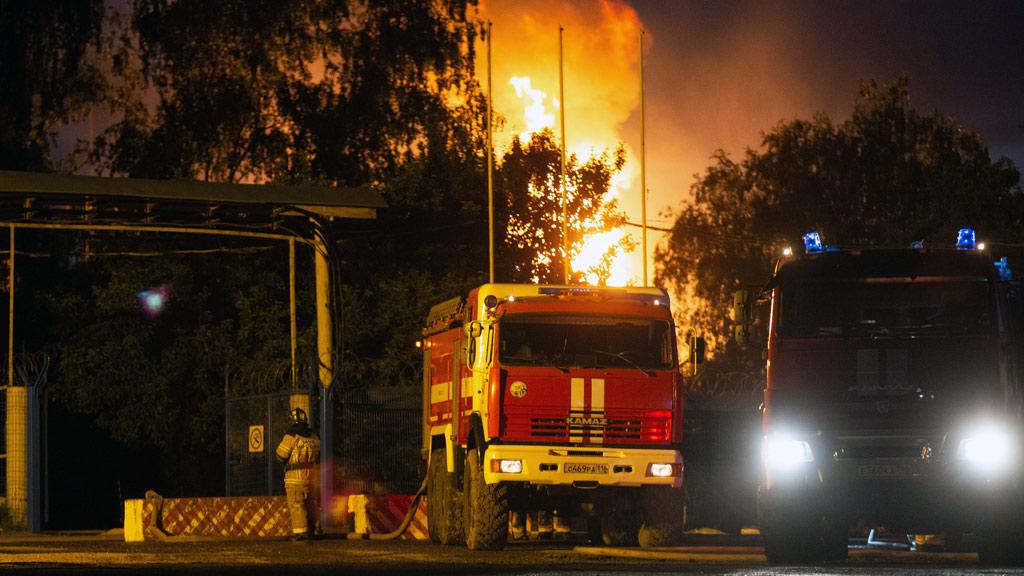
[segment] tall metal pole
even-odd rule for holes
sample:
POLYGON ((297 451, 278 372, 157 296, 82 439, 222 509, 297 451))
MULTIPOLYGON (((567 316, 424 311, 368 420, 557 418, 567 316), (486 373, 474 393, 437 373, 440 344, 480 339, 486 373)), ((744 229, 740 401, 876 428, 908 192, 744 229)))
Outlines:
POLYGON ((562 209, 561 248, 563 259, 563 272, 564 284, 568 285, 570 272, 567 230, 567 193, 566 170, 566 151, 565 118, 564 81, 563 68, 563 36, 564 28, 559 24, 559 107, 560 113, 561 149, 561 205, 562 209))
POLYGON ((495 283, 494 225, 493 173, 493 139, 492 116, 492 103, 493 93, 492 86, 491 43, 492 31, 492 22, 488 20, 486 41, 487 55, 487 173, 489 230, 489 283, 495 283))
POLYGON ((333 325, 331 313, 330 296, 331 281, 327 247, 321 231, 314 233, 316 292, 317 339, 320 391, 321 430, 320 489, 321 523, 322 529, 331 526, 331 516, 333 489, 333 437, 334 419, 332 393, 334 376, 333 355, 333 325))
POLYGON ((644 30, 641 29, 639 35, 639 78, 640 100, 640 115, 641 153, 640 151, 642 214, 642 256, 643 286, 648 287, 648 262, 647 231, 647 195, 646 172, 645 125, 644 65, 643 45, 644 35, 644 30))
POLYGON ((14 386, 14 362, 13 358, 14 350, 14 313, 15 307, 14 300, 15 292, 14 288, 15 282, 15 227, 11 225, 9 231, 8 283, 9 305, 8 340, 7 377, 6 384, 9 388, 14 386))
POLYGON ((296 360, 297 336, 296 303, 296 275, 295 240, 290 238, 288 243, 289 253, 289 296, 290 318, 290 341, 291 363, 291 389, 293 393, 298 390, 298 382, 296 360))

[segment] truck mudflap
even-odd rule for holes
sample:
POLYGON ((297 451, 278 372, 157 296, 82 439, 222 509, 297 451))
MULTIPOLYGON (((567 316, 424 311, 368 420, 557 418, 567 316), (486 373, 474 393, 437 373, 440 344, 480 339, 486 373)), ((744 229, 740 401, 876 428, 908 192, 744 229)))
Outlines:
POLYGON ((584 448, 520 445, 490 445, 484 453, 484 479, 487 484, 502 482, 524 482, 543 485, 575 485, 581 487, 614 486, 669 486, 677 488, 682 487, 683 461, 680 451, 672 449, 632 449, 589 447, 584 448))

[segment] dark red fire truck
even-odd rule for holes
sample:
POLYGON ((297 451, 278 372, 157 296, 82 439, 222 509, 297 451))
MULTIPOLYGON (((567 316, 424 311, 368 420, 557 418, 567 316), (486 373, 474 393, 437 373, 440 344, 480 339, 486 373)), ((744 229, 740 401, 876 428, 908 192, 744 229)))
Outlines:
POLYGON ((824 248, 816 234, 806 235, 807 254, 782 259, 768 288, 771 304, 767 350, 767 380, 763 408, 763 477, 759 494, 765 553, 774 564, 846 558, 849 529, 854 525, 884 527, 893 534, 944 534, 953 541, 972 538, 984 563, 1020 563, 1024 558, 1024 492, 1022 486, 1021 298, 1004 259, 996 261, 975 243, 973 230, 963 229, 955 248, 921 247, 893 250, 835 250, 824 248))

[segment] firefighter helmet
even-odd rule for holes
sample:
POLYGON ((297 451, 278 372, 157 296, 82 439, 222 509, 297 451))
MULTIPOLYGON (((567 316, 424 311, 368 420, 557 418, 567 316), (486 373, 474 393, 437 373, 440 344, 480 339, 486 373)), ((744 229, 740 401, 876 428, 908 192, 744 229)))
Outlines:
POLYGON ((303 409, 295 407, 290 412, 290 417, 292 422, 296 424, 301 423, 308 423, 307 415, 303 409))

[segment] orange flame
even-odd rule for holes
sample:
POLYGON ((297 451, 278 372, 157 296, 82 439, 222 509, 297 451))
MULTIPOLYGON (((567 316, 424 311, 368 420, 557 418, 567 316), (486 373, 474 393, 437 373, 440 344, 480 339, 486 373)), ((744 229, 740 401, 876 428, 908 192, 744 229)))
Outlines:
MULTIPOLYGON (((592 3, 552 2, 545 0, 483 0, 480 5, 481 16, 493 20, 492 61, 494 111, 506 119, 504 130, 495 133, 494 142, 499 157, 515 136, 527 141, 532 134, 546 128, 554 128, 560 101, 547 95, 558 93, 558 24, 564 27, 564 80, 567 151, 582 161, 618 147, 625 141, 624 126, 639 106, 637 40, 641 25, 634 8, 618 0, 600 0, 592 3)), ((625 192, 638 189, 638 159, 626 144, 626 163, 622 171, 614 175, 607 199, 616 199, 632 221, 639 221, 640 197, 625 192)), ((622 228, 585 236, 581 251, 570 263, 574 271, 586 271, 598 265, 608 249, 628 235, 622 228)), ((641 284, 641 256, 636 251, 619 254, 610 264, 609 285, 641 284)), ((485 50, 481 50, 477 69, 482 82, 486 82, 485 50)), ((597 283, 597 275, 587 274, 587 282, 597 283)))

